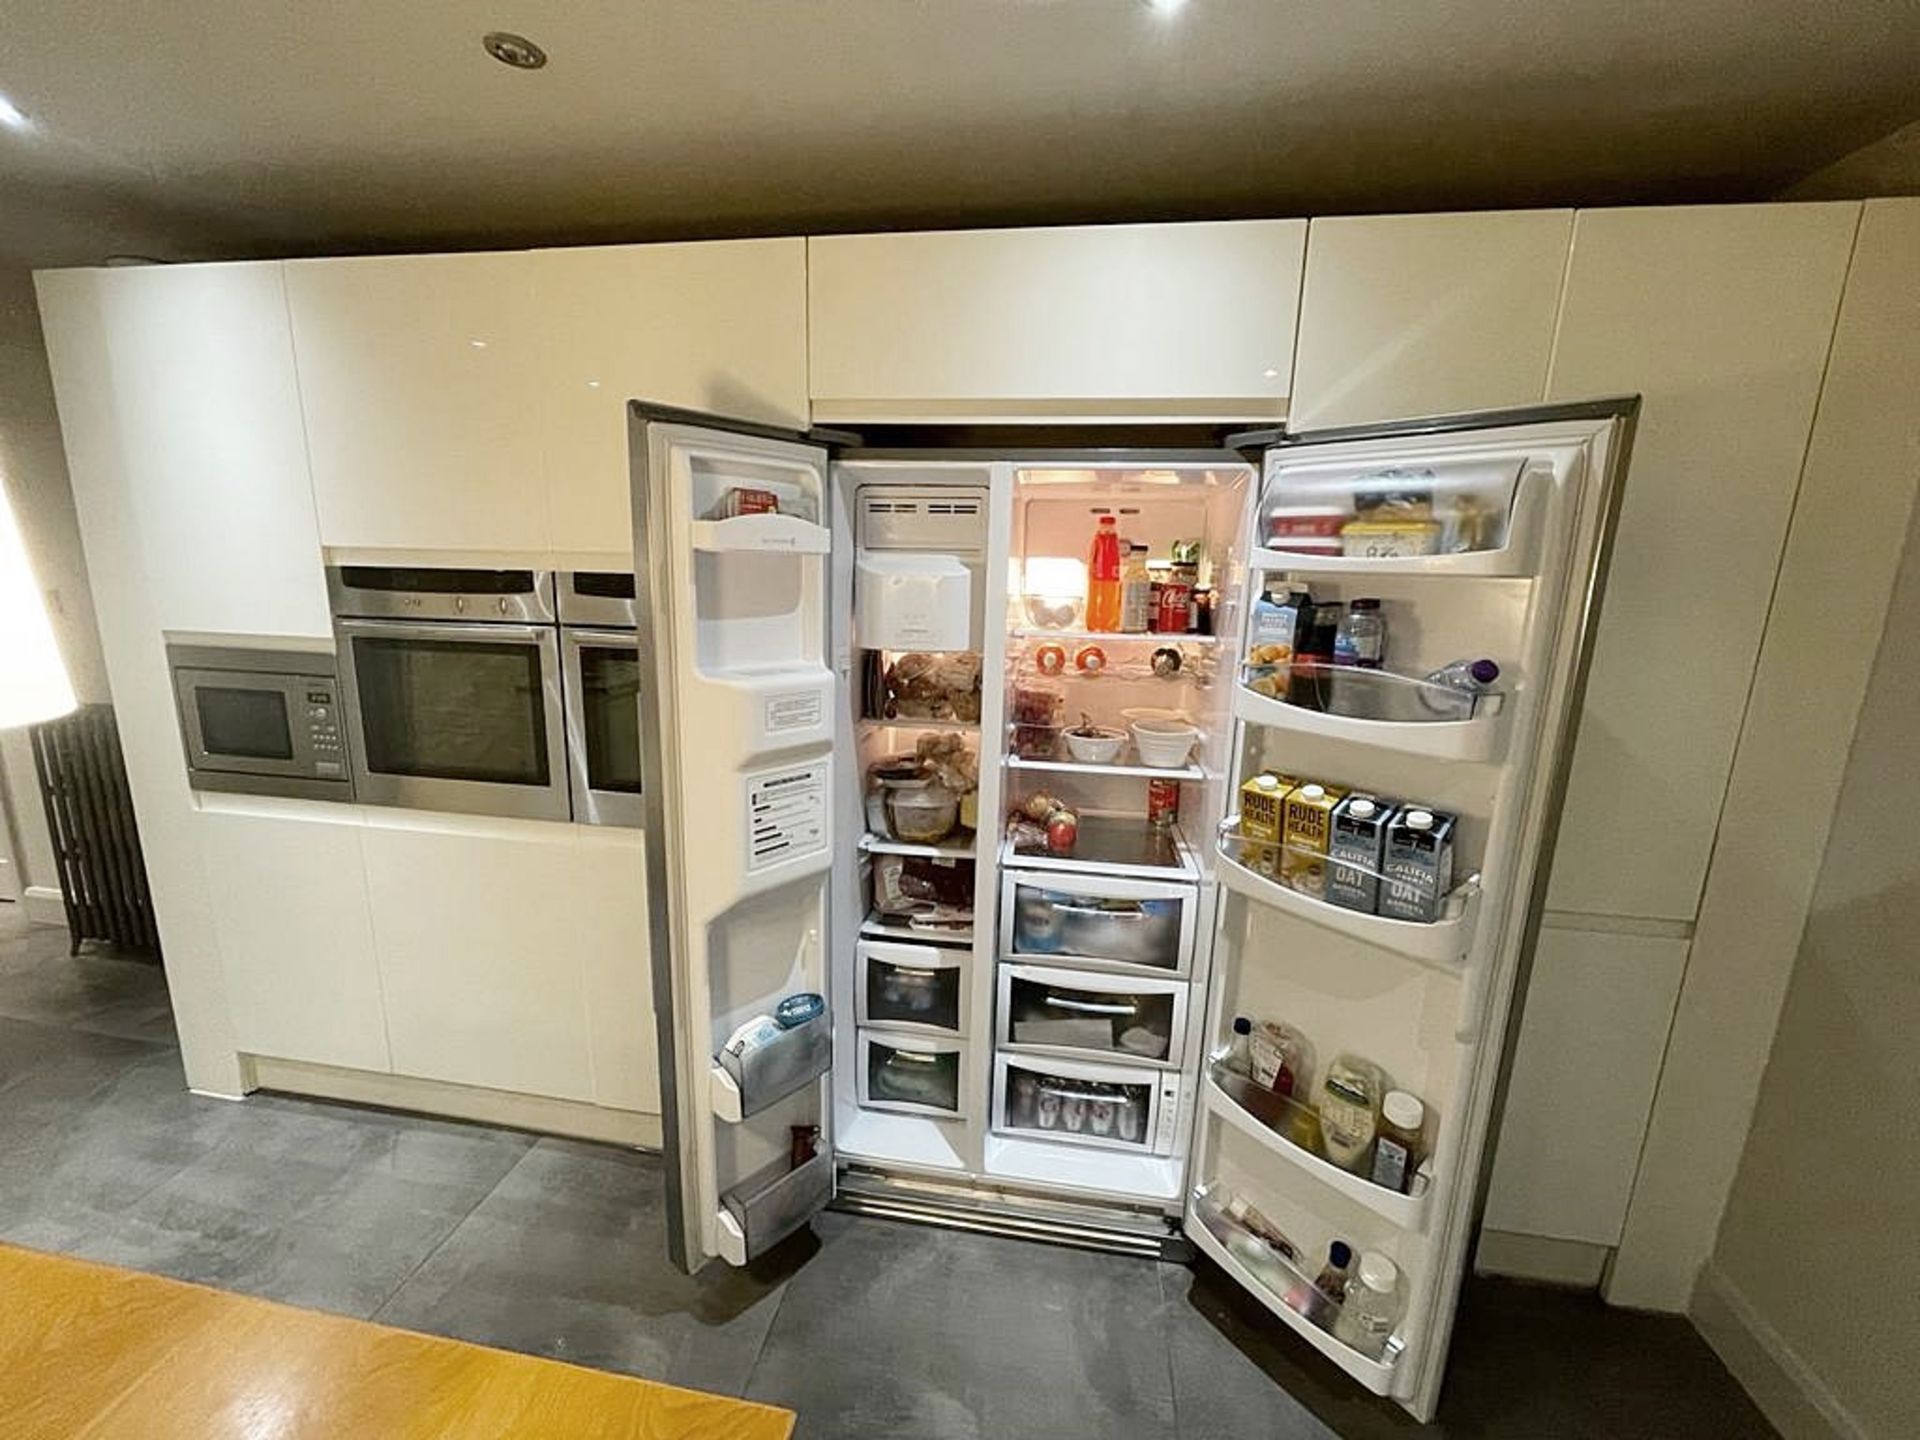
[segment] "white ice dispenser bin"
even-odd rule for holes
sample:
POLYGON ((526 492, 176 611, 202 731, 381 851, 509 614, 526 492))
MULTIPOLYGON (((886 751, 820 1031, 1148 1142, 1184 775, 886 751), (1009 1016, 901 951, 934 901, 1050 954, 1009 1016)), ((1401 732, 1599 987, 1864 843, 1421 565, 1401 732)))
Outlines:
POLYGON ((952 555, 870 552, 860 553, 855 591, 857 632, 867 648, 901 651, 960 651, 970 648, 972 575, 968 567, 952 555))

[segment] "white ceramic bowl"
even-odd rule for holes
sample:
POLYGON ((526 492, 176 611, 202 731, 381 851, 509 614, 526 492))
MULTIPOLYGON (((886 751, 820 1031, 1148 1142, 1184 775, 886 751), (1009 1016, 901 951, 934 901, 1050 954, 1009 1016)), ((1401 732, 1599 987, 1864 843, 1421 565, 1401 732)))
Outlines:
POLYGON ((1073 729, 1068 729, 1063 736, 1069 752, 1076 762, 1102 764, 1112 763, 1119 757, 1127 742, 1127 732, 1101 727, 1097 735, 1090 736, 1076 733, 1073 729))
POLYGON ((1192 725, 1174 721, 1142 720, 1134 723, 1132 727, 1134 742, 1143 764, 1158 768, 1175 769, 1184 766, 1200 736, 1200 731, 1192 725))

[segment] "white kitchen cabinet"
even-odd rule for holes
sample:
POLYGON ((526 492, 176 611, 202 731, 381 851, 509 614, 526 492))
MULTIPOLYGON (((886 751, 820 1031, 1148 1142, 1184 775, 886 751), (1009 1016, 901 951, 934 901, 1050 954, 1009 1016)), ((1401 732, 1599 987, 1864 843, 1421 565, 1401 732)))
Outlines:
POLYGON ((1289 426, 1301 430, 1535 404, 1543 397, 1573 223, 1570 210, 1315 218, 1309 228, 1289 426))
POLYGON ((539 385, 543 348, 534 301, 532 269, 523 253, 490 253, 293 261, 285 269, 321 539, 329 547, 533 551, 549 547, 548 504, 542 468, 539 385))
POLYGON ((808 242, 810 384, 814 420, 1255 419, 1283 416, 1289 391, 1306 227, 1305 221, 1244 221, 817 237, 808 242))
POLYGON ((578 855, 569 825, 546 822, 485 819, 369 809, 363 834, 373 928, 395 1074, 591 1103, 594 1090, 587 1011, 586 970, 578 939, 585 919, 571 872, 578 855))
POLYGON ((541 326, 539 388, 526 398, 537 414, 548 486, 550 546, 562 553, 631 551, 627 401, 636 398, 795 428, 807 426, 805 240, 783 239, 544 250, 525 256, 541 326))
MULTIPOLYGON (((1548 392, 1557 401, 1639 392, 1643 399, 1564 810, 1548 902, 1554 910, 1692 921, 1698 904, 1798 484, 1860 208, 1855 204, 1665 208, 1580 212, 1548 392)), ((1817 593, 1780 596, 1783 604, 1819 606, 1817 593)))
POLYGON ((577 854, 569 876, 576 909, 572 938, 584 968, 594 1101, 601 1106, 660 1114, 658 1051, 652 995, 643 833, 633 829, 576 827, 577 854))
POLYGON ((1551 924, 1540 931, 1496 1154, 1484 1225, 1489 1229, 1611 1247, 1619 1241, 1689 947, 1684 939, 1554 928, 1551 924))
POLYGON ((349 805, 222 795, 203 797, 195 822, 236 1044, 250 1054, 372 1071, 387 1071, 391 1065, 369 914, 366 872, 361 851, 361 811, 349 805))
POLYGON ((85 273, 105 337, 107 373, 90 376, 111 405, 113 439, 129 471, 127 494, 158 629, 323 637, 331 634, 282 274, 278 263, 121 267, 85 273))

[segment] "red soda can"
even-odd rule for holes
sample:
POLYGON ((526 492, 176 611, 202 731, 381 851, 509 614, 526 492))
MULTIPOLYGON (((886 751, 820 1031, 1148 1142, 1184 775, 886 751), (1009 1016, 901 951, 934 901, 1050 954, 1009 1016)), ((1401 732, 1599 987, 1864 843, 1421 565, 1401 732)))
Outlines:
POLYGON ((1151 826, 1158 829, 1170 829, 1178 818, 1180 795, 1180 783, 1177 779, 1156 777, 1149 780, 1147 788, 1147 816, 1151 826))

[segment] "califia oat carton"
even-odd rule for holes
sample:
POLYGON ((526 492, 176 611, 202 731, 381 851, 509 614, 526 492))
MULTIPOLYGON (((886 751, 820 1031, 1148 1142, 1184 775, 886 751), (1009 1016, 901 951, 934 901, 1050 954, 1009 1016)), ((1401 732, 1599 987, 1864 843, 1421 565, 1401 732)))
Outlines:
POLYGON ((1378 914, 1392 918, 1428 923, 1438 919, 1441 902, 1452 886, 1453 844, 1456 816, 1411 803, 1401 806, 1387 827, 1384 849, 1384 882, 1380 891, 1378 914))
POLYGON ((1371 795, 1354 792, 1341 801, 1332 814, 1326 899, 1331 903, 1365 913, 1373 913, 1378 907, 1386 828, 1395 808, 1395 802, 1371 795))

